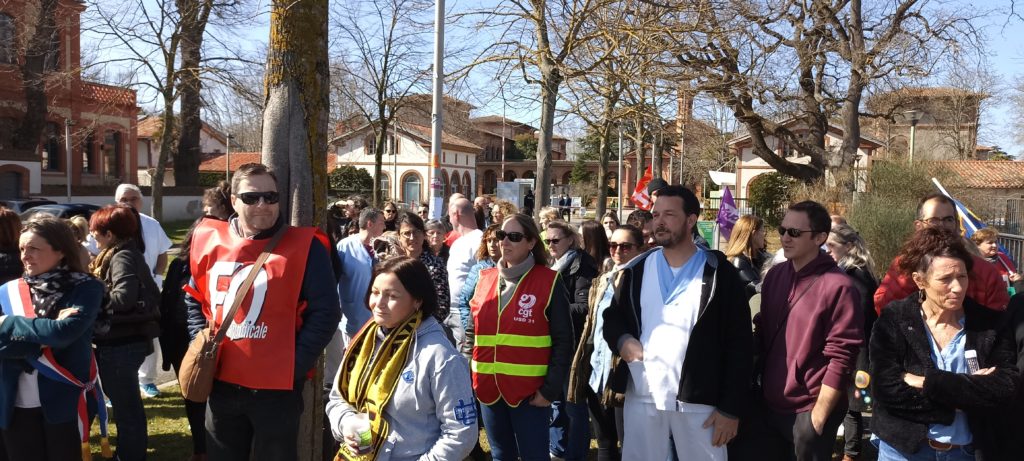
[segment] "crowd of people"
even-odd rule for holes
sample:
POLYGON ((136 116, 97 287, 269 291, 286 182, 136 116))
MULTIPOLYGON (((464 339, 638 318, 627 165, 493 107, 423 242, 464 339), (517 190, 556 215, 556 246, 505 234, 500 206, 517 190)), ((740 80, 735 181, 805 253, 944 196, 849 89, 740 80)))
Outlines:
POLYGON ((143 396, 154 395, 148 360, 179 370, 191 340, 207 328, 226 331, 207 402, 185 401, 195 460, 295 460, 303 413, 324 412, 324 460, 486 460, 479 438, 483 428, 493 460, 585 460, 595 439, 598 460, 831 460, 839 427, 843 426, 843 460, 863 456, 864 412, 871 411, 870 438, 881 460, 1014 460, 1024 458, 1018 410, 1024 408, 1024 298, 1015 295, 1023 280, 989 229, 962 238, 953 201, 940 193, 921 198, 912 233, 880 281, 867 243, 846 220, 813 201, 792 203, 776 229, 782 247, 774 255, 768 250, 766 222, 756 216, 740 216, 723 251, 712 250, 695 230, 702 209, 696 194, 683 186, 654 183, 652 210, 570 224, 559 207, 541 207, 537 220, 506 201, 452 195, 443 219, 430 219, 426 203, 407 209, 392 201, 377 209, 357 195, 333 204, 325 229, 289 226, 281 214, 276 176, 263 164, 247 164, 203 196, 204 214, 189 230, 175 259, 167 266, 169 240, 153 219, 141 213, 142 192, 129 184, 118 188, 114 204, 102 208, 87 222, 43 218, 22 224, 16 213, 0 209, 0 460, 91 459, 88 428, 95 417, 105 424, 108 405, 118 430, 114 456, 120 460, 144 460, 149 446, 143 396), (323 353, 325 408, 304 408, 302 390, 323 353))

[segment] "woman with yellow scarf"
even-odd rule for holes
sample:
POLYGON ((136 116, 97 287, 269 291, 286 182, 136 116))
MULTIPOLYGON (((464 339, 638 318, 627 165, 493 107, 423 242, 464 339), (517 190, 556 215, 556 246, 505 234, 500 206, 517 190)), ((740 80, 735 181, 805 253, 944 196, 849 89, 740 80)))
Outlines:
POLYGON ((377 268, 367 299, 373 317, 357 334, 348 346, 326 408, 333 436, 343 444, 335 460, 461 460, 470 454, 478 437, 477 417, 468 363, 449 341, 443 329, 432 315, 437 309, 437 296, 427 268, 418 260, 407 257, 398 257, 384 262, 377 268))

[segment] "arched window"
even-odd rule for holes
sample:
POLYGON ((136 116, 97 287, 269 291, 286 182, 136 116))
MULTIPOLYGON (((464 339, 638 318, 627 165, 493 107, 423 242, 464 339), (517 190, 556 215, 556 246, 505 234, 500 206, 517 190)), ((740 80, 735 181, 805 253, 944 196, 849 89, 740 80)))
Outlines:
POLYGON ((51 72, 59 70, 60 56, 60 28, 55 28, 52 33, 50 38, 50 42, 44 58, 43 70, 46 72, 51 72))
POLYGON ((523 179, 533 179, 535 176, 533 171, 525 171, 527 172, 523 173, 523 179))
POLYGON ((53 122, 48 122, 44 130, 43 141, 41 156, 41 168, 45 171, 59 171, 61 155, 62 151, 61 146, 60 128, 58 124, 53 122))
POLYGON ((13 17, 6 14, 0 13, 0 64, 16 64, 15 39, 15 23, 13 17))
POLYGON ((492 194, 496 193, 497 175, 494 170, 486 170, 484 173, 483 193, 488 194, 492 194))
POLYGON ((421 200, 421 180, 419 174, 413 172, 409 172, 402 178, 402 201, 407 204, 418 204, 421 200))
POLYGON ((451 186, 450 186, 448 174, 445 170, 440 170, 440 179, 442 184, 441 187, 441 193, 445 200, 452 194, 451 186))
POLYGON ((116 131, 106 131, 102 148, 103 154, 103 171, 107 180, 121 180, 122 170, 122 158, 123 154, 122 137, 121 133, 116 131))
POLYGON ((388 200, 391 199, 390 180, 386 172, 382 172, 380 178, 380 189, 382 193, 383 198, 388 200))
POLYGON ((473 187, 472 181, 470 177, 468 172, 463 172, 463 181, 462 181, 464 192, 467 195, 471 196, 475 196, 476 192, 473 187))
POLYGON ((509 170, 504 172, 504 182, 511 182, 518 178, 517 177, 516 173, 513 171, 509 170))
POLYGON ((86 141, 83 147, 82 160, 82 170, 84 173, 95 174, 97 173, 97 164, 95 160, 95 138, 94 133, 89 133, 86 139, 86 141))
POLYGON ((452 171, 451 176, 451 185, 452 193, 464 193, 461 186, 460 182, 460 178, 457 172, 452 171))

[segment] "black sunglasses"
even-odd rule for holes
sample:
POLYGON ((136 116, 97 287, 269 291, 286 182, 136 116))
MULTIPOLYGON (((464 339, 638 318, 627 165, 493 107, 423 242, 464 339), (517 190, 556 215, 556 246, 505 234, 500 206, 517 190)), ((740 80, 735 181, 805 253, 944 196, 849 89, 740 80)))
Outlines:
POLYGON ((805 233, 809 232, 812 233, 819 232, 809 229, 806 230, 794 228, 787 228, 780 225, 777 229, 780 236, 787 234, 793 238, 798 238, 805 233))
POLYGON ((245 205, 255 205, 262 199, 265 204, 270 205, 277 204, 279 201, 279 193, 275 191, 269 192, 245 192, 238 194, 245 205))
POLYGON ((633 243, 625 242, 621 243, 613 242, 609 242, 608 246, 611 251, 615 251, 616 249, 629 250, 635 248, 637 245, 633 243))
POLYGON ((502 230, 495 231, 495 236, 498 241, 502 241, 507 237, 511 242, 516 243, 521 242, 525 238, 525 234, 518 232, 506 232, 502 230))
POLYGON ((561 240, 561 239, 556 238, 554 239, 545 239, 543 240, 546 246, 547 245, 558 244, 561 240))

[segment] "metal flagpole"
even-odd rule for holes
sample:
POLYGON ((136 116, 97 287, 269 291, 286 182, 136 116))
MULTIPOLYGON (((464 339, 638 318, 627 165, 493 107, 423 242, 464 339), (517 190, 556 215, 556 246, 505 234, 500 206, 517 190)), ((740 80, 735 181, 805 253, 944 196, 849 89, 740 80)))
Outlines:
POLYGON ((442 112, 444 29, 444 0, 436 0, 434 62, 432 113, 431 154, 432 177, 431 182, 431 199, 429 204, 430 216, 435 219, 439 219, 443 214, 441 209, 443 201, 440 177, 440 162, 442 150, 442 133, 443 125, 442 112))
POLYGON ((623 185, 623 180, 622 176, 623 172, 623 150, 622 131, 621 124, 618 128, 618 164, 617 185, 616 189, 618 197, 617 198, 617 213, 620 220, 621 220, 623 193, 622 189, 623 185))
MULTIPOLYGON (((72 176, 72 148, 71 127, 75 122, 70 118, 65 119, 65 120, 65 139, 66 159, 66 163, 65 167, 67 174, 66 186, 67 202, 70 203, 72 194, 71 192, 72 176)), ((53 156, 53 161, 56 161, 56 155, 53 156)))

